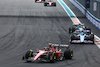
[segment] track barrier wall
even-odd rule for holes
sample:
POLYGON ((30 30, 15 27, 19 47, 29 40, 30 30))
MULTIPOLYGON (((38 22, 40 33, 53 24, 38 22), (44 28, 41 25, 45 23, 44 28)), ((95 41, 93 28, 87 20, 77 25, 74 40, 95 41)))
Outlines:
POLYGON ((72 4, 80 10, 86 17, 94 26, 100 30, 100 20, 94 16, 87 10, 86 10, 84 6, 79 3, 78 1, 74 0, 69 0, 72 4))

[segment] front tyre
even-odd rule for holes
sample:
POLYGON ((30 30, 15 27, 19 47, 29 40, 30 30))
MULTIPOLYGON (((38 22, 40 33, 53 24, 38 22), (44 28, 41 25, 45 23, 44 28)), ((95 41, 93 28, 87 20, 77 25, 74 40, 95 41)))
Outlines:
POLYGON ((53 52, 48 52, 47 55, 47 59, 51 61, 49 62, 55 62, 56 58, 56 54, 53 52))
POLYGON ((44 3, 44 6, 47 6, 47 3, 44 3))
POLYGON ((67 49, 66 51, 65 49, 64 55, 65 59, 72 59, 73 55, 73 50, 71 49, 67 49))
POLYGON ((34 1, 36 2, 37 0, 34 1))
POLYGON ((29 59, 31 57, 33 57, 33 53, 31 51, 27 51, 24 58, 27 60, 25 61, 30 62, 32 61, 28 60, 27 59, 29 59))

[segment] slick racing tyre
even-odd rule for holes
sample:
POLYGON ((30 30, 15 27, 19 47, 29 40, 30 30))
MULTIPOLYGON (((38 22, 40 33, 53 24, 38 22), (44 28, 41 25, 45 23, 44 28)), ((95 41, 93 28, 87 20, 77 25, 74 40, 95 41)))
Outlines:
POLYGON ((72 29, 70 27, 69 29, 69 34, 73 33, 72 32, 72 29))
POLYGON ((71 49, 67 49, 64 53, 65 60, 66 59, 72 59, 73 55, 73 50, 71 49))
POLYGON ((36 2, 37 0, 34 1, 36 2))
POLYGON ((56 3, 54 1, 53 5, 56 6, 56 3))
POLYGON ((94 33, 93 35, 92 33, 90 38, 93 42, 94 45, 94 33))
POLYGON ((74 41, 75 37, 73 34, 71 34, 70 39, 70 43, 73 44, 72 41, 73 39, 74 41))
POLYGON ((47 55, 47 59, 51 61, 49 62, 55 62, 56 58, 56 54, 53 52, 48 52, 47 55))
POLYGON ((27 51, 25 55, 25 58, 28 63, 29 62, 31 61, 27 61, 28 58, 29 60, 29 57, 33 57, 33 53, 31 51, 27 51))
POLYGON ((69 30, 69 34, 73 33, 75 30, 75 28, 74 27, 70 27, 69 30))
POLYGON ((44 3, 44 6, 47 6, 47 3, 44 3))

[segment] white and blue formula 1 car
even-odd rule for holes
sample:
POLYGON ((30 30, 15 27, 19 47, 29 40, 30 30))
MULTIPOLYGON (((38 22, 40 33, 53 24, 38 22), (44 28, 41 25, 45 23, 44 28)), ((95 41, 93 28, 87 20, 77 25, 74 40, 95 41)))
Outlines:
POLYGON ((69 29, 69 33, 71 34, 72 33, 76 30, 81 30, 79 31, 86 30, 90 30, 90 34, 91 33, 91 29, 87 27, 83 24, 73 24, 69 29))
POLYGON ((76 31, 72 33, 70 37, 71 39, 70 38, 70 43, 90 43, 94 44, 94 34, 90 33, 90 30, 86 30, 80 31, 81 30, 76 30, 76 31))

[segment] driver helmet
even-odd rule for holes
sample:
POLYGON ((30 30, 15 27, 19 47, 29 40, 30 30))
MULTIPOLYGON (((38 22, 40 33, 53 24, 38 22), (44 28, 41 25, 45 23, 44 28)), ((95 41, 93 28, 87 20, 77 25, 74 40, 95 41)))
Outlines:
POLYGON ((79 24, 79 28, 81 28, 81 24, 79 24))
POLYGON ((84 33, 81 34, 84 35, 84 33))
POLYGON ((52 47, 52 43, 49 43, 49 47, 52 47))

